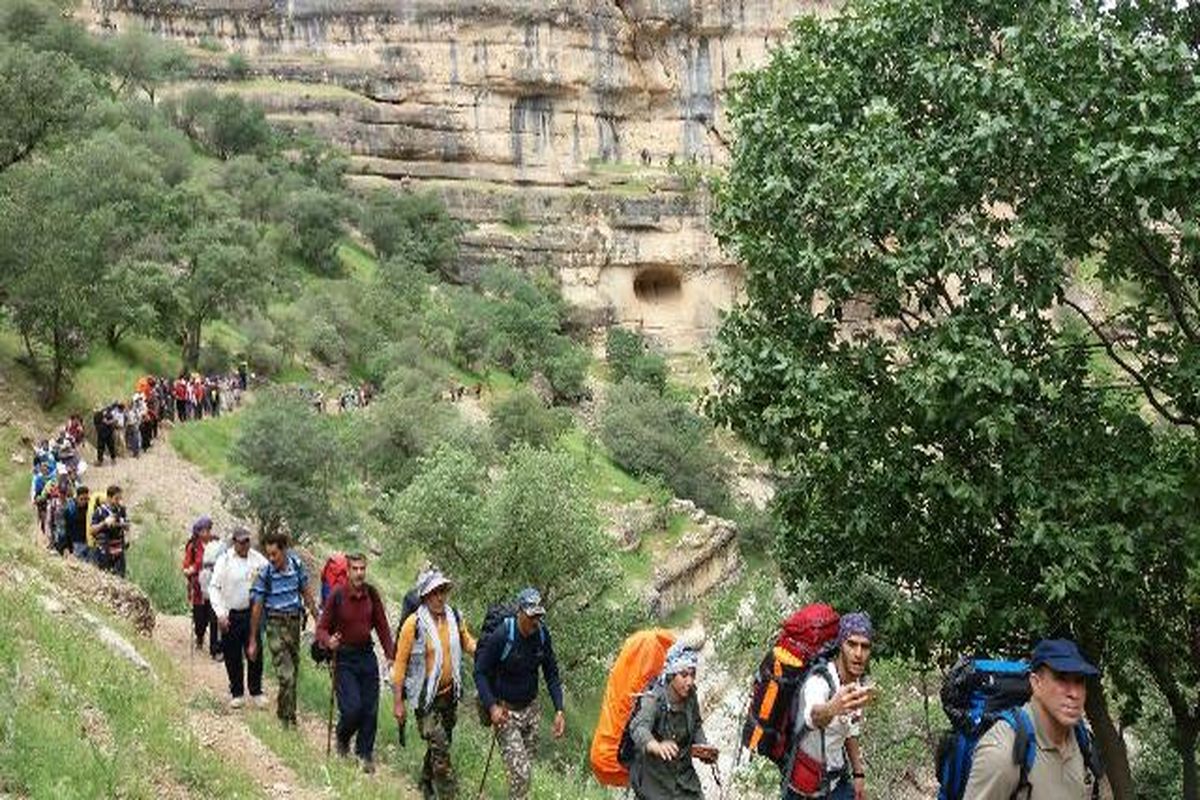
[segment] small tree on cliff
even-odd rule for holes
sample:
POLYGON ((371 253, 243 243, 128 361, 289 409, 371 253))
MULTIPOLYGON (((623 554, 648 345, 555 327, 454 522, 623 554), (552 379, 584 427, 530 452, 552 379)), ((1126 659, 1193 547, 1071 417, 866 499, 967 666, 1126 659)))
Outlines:
MULTIPOLYGON (((1186 800, 1197 799, 1196 747, 1200 729, 1200 524, 1195 516, 1200 443, 1200 118, 1197 114, 1197 8, 1168 2, 1023 2, 979 0, 861 0, 833 20, 802 19, 766 68, 743 79, 731 107, 737 136, 731 173, 719 192, 720 239, 748 266, 746 302, 723 325, 714 361, 721 384, 711 409, 774 457, 790 476, 778 499, 782 525, 776 549, 786 575, 842 582, 861 574, 907 590, 888 619, 898 647, 925 658, 979 648, 1025 649, 1032 638, 1057 631, 1075 636, 1102 662, 1124 702, 1122 723, 1133 722, 1146 674, 1171 708, 1186 800), (871 325, 847 321, 852 309, 869 309, 871 325)), ((1133 797, 1127 758, 1102 692, 1091 692, 1088 707, 1118 798, 1133 797)))

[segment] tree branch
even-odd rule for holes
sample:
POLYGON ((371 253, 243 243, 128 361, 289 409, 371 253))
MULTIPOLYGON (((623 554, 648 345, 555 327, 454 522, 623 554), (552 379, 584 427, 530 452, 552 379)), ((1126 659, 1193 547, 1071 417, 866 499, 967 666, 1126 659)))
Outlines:
POLYGON ((1164 418, 1173 424, 1195 428, 1200 427, 1200 421, 1189 415, 1174 413, 1159 399, 1148 379, 1118 353, 1114 344, 1104 336, 1099 324, 1078 304, 1064 295, 1060 298, 1061 302, 1076 311, 1091 329, 1094 334, 1100 341, 1109 357, 1128 375, 1134 380, 1151 406, 1164 418))

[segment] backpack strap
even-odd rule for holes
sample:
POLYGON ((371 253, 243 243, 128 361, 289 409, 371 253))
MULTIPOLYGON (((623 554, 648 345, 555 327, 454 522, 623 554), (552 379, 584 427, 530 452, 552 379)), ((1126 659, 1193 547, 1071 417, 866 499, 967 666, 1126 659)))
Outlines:
POLYGON ((1023 792, 1023 800, 1030 800, 1032 793, 1032 787, 1029 781, 1029 776, 1036 758, 1036 736, 1032 721, 1023 708, 1005 710, 998 717, 1012 727, 1015 733, 1012 758, 1019 771, 1018 783, 1009 800, 1021 800, 1023 792))
POLYGON ((504 646, 499 661, 502 663, 507 660, 512 651, 515 643, 516 631, 516 621, 515 617, 509 616, 504 619, 504 624, 506 632, 506 637, 504 646))
POLYGON ((1104 768, 1092 736, 1085 723, 1081 720, 1076 725, 1074 729, 1075 736, 1085 765, 1092 776, 1092 800, 1099 800, 1100 794, 1100 784, 1104 774, 1104 768))

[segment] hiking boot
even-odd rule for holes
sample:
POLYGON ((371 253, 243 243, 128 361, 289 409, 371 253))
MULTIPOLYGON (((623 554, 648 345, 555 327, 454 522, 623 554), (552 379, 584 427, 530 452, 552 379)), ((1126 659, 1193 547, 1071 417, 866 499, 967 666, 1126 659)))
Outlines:
POLYGON ((243 707, 245 702, 244 697, 240 696, 235 696, 237 697, 232 697, 229 704, 231 709, 239 709, 243 707))
POLYGON ((375 770, 375 764, 372 758, 367 758, 362 759, 362 771, 366 774, 374 774, 375 770))
POLYGON ((270 705, 265 694, 252 695, 252 700, 256 707, 260 709, 265 709, 270 705))
POLYGON ((339 758, 349 758, 349 742, 344 742, 339 739, 336 742, 336 753, 339 758))

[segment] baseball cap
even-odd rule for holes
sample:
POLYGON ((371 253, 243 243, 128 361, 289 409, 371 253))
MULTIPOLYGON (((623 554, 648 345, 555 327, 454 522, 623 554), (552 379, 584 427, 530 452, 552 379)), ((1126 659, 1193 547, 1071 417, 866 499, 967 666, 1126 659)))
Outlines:
POLYGON ((517 597, 517 606, 520 611, 531 617, 544 615, 545 611, 540 593, 534 588, 530 587, 522 590, 517 597))
POLYGON ((236 542, 239 541, 249 541, 251 538, 251 533, 249 529, 243 526, 236 526, 232 533, 232 540, 236 542))
POLYGON ((1075 643, 1067 639, 1046 639, 1038 642, 1033 651, 1030 662, 1031 671, 1046 665, 1058 673, 1086 676, 1100 676, 1100 671, 1083 657, 1075 643))

